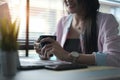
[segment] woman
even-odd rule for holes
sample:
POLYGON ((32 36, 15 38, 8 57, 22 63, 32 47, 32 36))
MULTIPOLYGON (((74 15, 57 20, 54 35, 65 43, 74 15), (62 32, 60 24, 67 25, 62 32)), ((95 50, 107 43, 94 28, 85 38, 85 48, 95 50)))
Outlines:
POLYGON ((50 44, 49 44, 40 49, 36 48, 36 52, 40 54, 42 57, 43 58, 49 58, 50 53, 51 54, 54 54, 58 59, 72 62, 77 63, 92 65, 112 66, 120 66, 120 36, 117 34, 119 33, 118 28, 118 24, 116 20, 112 14, 102 13, 98 11, 99 9, 100 4, 99 4, 98 0, 64 0, 65 5, 67 10, 69 14, 68 16, 65 16, 59 21, 56 32, 57 40, 57 41, 54 40, 50 38, 46 38, 41 40, 40 42, 43 42, 48 41, 52 43, 50 44))

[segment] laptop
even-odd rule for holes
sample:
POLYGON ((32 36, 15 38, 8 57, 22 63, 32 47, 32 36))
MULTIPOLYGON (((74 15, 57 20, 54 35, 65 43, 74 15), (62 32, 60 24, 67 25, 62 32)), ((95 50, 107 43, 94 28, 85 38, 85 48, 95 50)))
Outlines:
POLYGON ((45 66, 49 66, 50 65, 70 64, 70 62, 60 61, 60 60, 55 60, 55 58, 54 58, 55 56, 49 60, 41 60, 38 55, 38 57, 25 57, 25 56, 20 56, 18 55, 18 57, 17 57, 17 64, 18 66, 17 67, 20 70, 42 69, 45 68, 45 66), (54 59, 53 58, 54 58, 54 59))
POLYGON ((57 60, 55 56, 51 57, 51 59, 49 60, 41 60, 38 55, 35 54, 33 55, 37 55, 35 57, 33 56, 27 57, 23 56, 19 56, 19 55, 18 53, 17 59, 18 63, 17 61, 18 64, 17 69, 20 70, 29 70, 38 69, 42 69, 57 70, 67 70, 74 69, 87 68, 87 65, 83 64, 74 64, 70 62, 63 61, 59 60, 57 60))

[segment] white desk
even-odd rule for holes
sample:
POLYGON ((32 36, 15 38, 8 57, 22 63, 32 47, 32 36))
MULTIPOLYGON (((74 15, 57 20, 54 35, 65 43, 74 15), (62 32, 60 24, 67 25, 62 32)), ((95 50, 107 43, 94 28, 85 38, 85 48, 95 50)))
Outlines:
MULTIPOLYGON (((0 76, 0 80, 120 80, 120 68, 108 67, 100 66, 102 67, 92 66, 84 69, 71 70, 61 71, 55 71, 44 69, 31 70, 23 71, 18 71, 15 76, 14 76, 10 78, 11 77, 6 77, 0 76)), ((35 52, 34 51, 30 51, 32 55, 32 53, 34 54, 35 52)), ((24 53, 25 52, 21 52, 19 53, 24 53)), ((24 54, 20 54, 22 55, 24 54)))
POLYGON ((73 70, 59 71, 55 71, 43 69, 33 70, 22 71, 18 71, 16 75, 15 76, 10 78, 9 77, 7 78, 6 76, 6 78, 2 76, 0 76, 0 80, 120 80, 120 68, 104 67, 88 67, 90 68, 82 69, 73 70))

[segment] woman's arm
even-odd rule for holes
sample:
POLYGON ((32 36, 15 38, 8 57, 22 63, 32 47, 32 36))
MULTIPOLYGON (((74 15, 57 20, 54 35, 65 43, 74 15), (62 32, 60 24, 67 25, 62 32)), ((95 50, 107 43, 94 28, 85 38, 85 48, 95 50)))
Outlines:
POLYGON ((99 51, 94 54, 95 56, 95 60, 97 65, 101 65, 112 66, 120 66, 120 48, 119 50, 120 46, 120 39, 118 27, 119 26, 114 16, 110 14, 102 14, 104 15, 100 16, 102 18, 99 23, 100 23, 99 26, 99 36, 100 38, 98 40, 98 45, 99 51))

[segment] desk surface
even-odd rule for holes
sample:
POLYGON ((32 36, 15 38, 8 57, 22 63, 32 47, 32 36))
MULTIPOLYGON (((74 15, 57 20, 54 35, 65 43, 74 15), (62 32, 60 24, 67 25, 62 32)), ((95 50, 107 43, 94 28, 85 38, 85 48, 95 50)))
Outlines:
POLYGON ((7 78, 6 76, 6 78, 2 76, 0 76, 0 80, 120 80, 120 68, 106 67, 102 66, 100 67, 96 67, 92 66, 94 67, 89 67, 85 69, 70 70, 62 71, 55 71, 44 69, 31 70, 23 71, 18 71, 16 75, 15 76, 11 78, 7 78))
MULTIPOLYGON (((11 77, 12 78, 8 77, 3 77, 0 72, 0 80, 120 80, 120 68, 111 67, 97 66, 89 66, 88 68, 82 69, 71 70, 61 71, 55 71, 44 69, 30 70, 22 71, 18 71, 15 76, 11 77)), ((22 53, 24 53, 23 51, 22 53)), ((34 53, 33 51, 32 53, 34 53)))
MULTIPOLYGON (((0 80, 120 80, 120 68, 109 67, 99 66, 89 66, 88 68, 82 69, 71 70, 61 71, 55 71, 44 69, 30 70, 22 71, 18 71, 15 76, 11 77, 12 78, 8 77, 3 77, 0 72, 0 80)), ((22 53, 24 53, 23 51, 22 53)), ((34 53, 33 51, 32 53, 34 53)))

